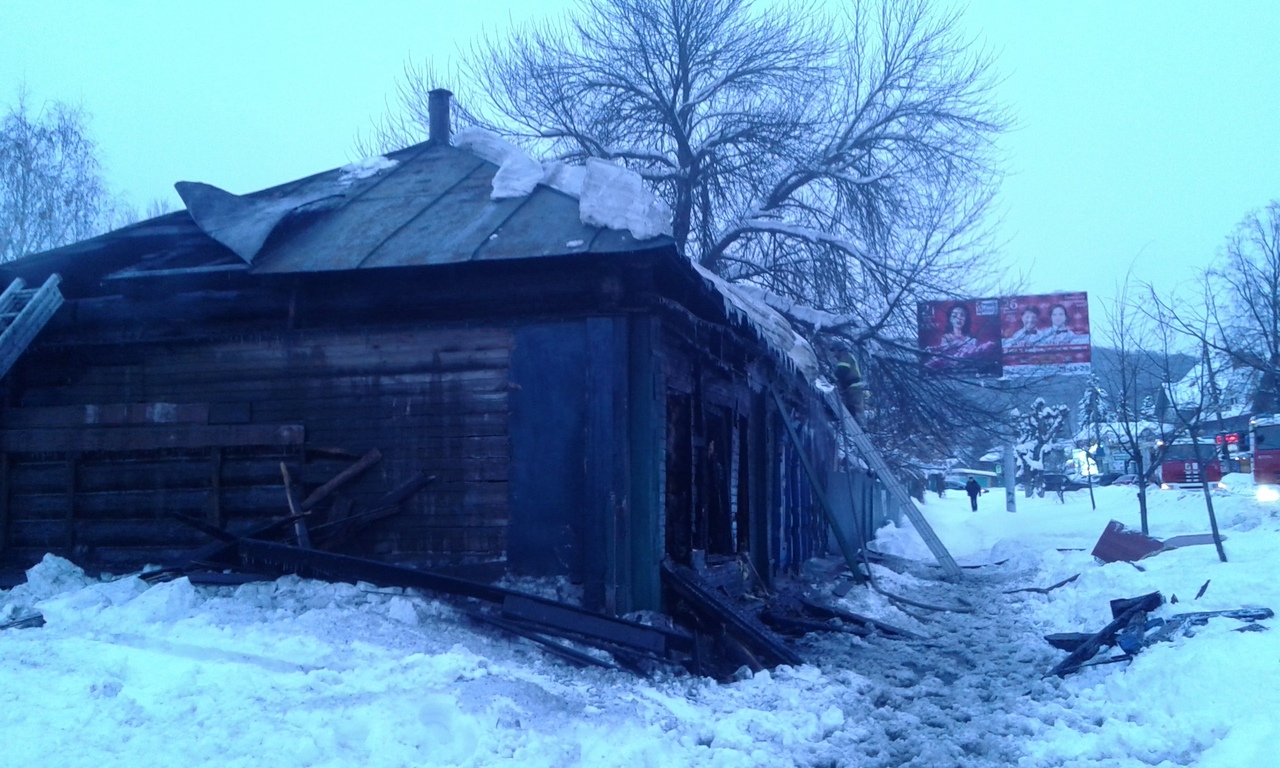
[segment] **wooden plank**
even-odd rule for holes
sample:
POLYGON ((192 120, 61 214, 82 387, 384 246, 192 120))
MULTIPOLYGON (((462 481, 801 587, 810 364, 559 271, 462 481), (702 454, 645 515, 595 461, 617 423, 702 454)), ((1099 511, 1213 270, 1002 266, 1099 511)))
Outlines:
POLYGON ((66 463, 65 519, 65 552, 69 555, 75 551, 76 539, 76 473, 77 457, 73 454, 67 458, 66 463))
POLYGON ((225 524, 225 519, 222 504, 222 474, 223 456, 222 449, 218 447, 210 448, 210 458, 209 477, 210 481, 209 494, 209 522, 213 525, 220 528, 225 524))
POLYGON ((282 461, 279 465, 282 474, 285 497, 291 517, 294 521, 294 528, 298 546, 305 549, 311 549, 310 535, 296 500, 292 486, 292 481, 286 464, 282 461))
POLYGON ((1127 626, 1132 618, 1139 613, 1147 613, 1156 609, 1163 603, 1163 598, 1158 591, 1130 601, 1127 608, 1118 615, 1111 623, 1082 643, 1064 659, 1046 674, 1046 676, 1064 676, 1078 669, 1091 658, 1104 646, 1112 643, 1117 633, 1127 626))
POLYGON ((0 429, 0 451, 15 453, 42 453, 157 450, 162 449, 203 449, 216 447, 261 446, 301 446, 304 438, 304 428, 300 425, 192 425, 145 427, 126 426, 110 428, 70 429, 0 429))
MULTIPOLYGON (((169 509, 198 517, 206 516, 208 508, 208 493, 206 489, 146 489, 90 493, 76 491, 76 508, 78 516, 107 519, 154 518, 169 509)), ((283 488, 277 481, 277 485, 223 488, 222 506, 227 517, 241 517, 254 511, 258 514, 280 514, 284 508, 283 488)), ((14 495, 11 502, 10 516, 12 520, 60 520, 65 518, 68 494, 64 491, 56 494, 14 495)))
POLYGON ((797 666, 803 664, 803 659, 763 626, 740 613, 713 592, 702 585, 696 574, 690 569, 675 565, 670 559, 664 559, 662 566, 663 580, 685 599, 696 611, 724 625, 727 631, 731 631, 754 654, 771 665, 786 664, 797 666))
POLYGON ((5 375, 16 361, 24 354, 30 344, 53 315, 60 307, 64 300, 58 288, 61 279, 59 275, 53 274, 48 277, 43 285, 35 291, 18 315, 0 334, 0 376, 5 375))
POLYGON ((919 634, 870 617, 859 614, 828 603, 820 602, 809 596, 800 598, 803 606, 823 617, 837 617, 843 620, 873 628, 890 635, 899 636, 918 640, 927 638, 919 634))
POLYGON ((89 426, 167 424, 186 423, 203 424, 209 421, 209 405, 204 403, 120 403, 14 408, 0 409, 0 426, 10 429, 23 428, 43 428, 89 426))
POLYGON ((9 312, 16 302, 21 291, 25 290, 25 281, 21 278, 15 278, 5 289, 0 295, 0 312, 9 312))
POLYGON ((243 563, 252 566, 266 565, 275 567, 304 576, 351 583, 363 581, 380 586, 395 586, 420 589, 480 599, 499 604, 504 599, 506 590, 454 577, 390 565, 381 562, 316 550, 305 550, 295 547, 250 539, 241 539, 238 548, 243 563))
POLYGON ((574 663, 585 666, 593 666, 611 669, 620 669, 617 665, 607 662, 568 646, 556 642, 530 629, 509 621, 477 611, 466 611, 467 615, 478 621, 489 624, 521 637, 531 640, 544 647, 554 654, 574 663))
POLYGON ((10 512, 10 456, 6 453, 0 453, 0 557, 4 554, 7 546, 8 536, 8 527, 10 512))
POLYGON ((523 595, 507 595, 503 602, 501 611, 505 617, 554 626, 586 636, 596 638, 646 652, 662 655, 666 652, 666 637, 644 625, 614 618, 594 612, 561 605, 532 600, 523 595))
POLYGON ((782 400, 774 390, 773 395, 780 416, 786 426, 793 445, 810 480, 812 493, 817 498, 839 547, 851 572, 856 575, 860 573, 858 565, 857 552, 847 538, 836 514, 825 494, 821 480, 809 458, 807 450, 782 400))
POLYGON ((322 501, 343 485, 356 477, 381 459, 382 453, 375 447, 355 463, 312 492, 308 497, 301 502, 300 508, 304 511, 309 510, 322 501))
MULTIPOLYGON (((79 468, 78 490, 85 493, 146 489, 208 489, 211 483, 211 456, 136 456, 115 454, 107 456, 83 456, 79 468)), ((237 455, 220 448, 210 448, 221 453, 221 485, 226 486, 253 486, 279 482, 278 461, 289 453, 272 450, 262 455, 237 455)), ((32 461, 17 455, 11 460, 10 483, 13 494, 37 494, 57 492, 63 488, 65 476, 61 461, 32 461)))
MULTIPOLYGON (((91 519, 80 516, 75 519, 73 546, 84 547, 91 552, 102 546, 171 548, 196 546, 208 541, 204 535, 172 519, 124 520, 109 520, 91 519)), ((14 547, 41 547, 46 552, 67 546, 67 521, 12 521, 10 540, 14 547)))
POLYGON ((827 403, 831 413, 836 414, 844 434, 849 437, 864 459, 897 502, 900 509, 907 517, 948 576, 955 580, 960 580, 964 574, 906 490, 889 468, 880 453, 858 423, 843 405, 834 391, 827 393, 827 403))

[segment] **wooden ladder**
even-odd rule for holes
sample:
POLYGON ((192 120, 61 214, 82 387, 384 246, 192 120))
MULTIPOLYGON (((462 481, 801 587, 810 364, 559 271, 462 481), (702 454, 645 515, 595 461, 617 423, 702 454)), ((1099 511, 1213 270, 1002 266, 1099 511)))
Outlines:
POLYGON ((22 278, 16 278, 0 295, 0 379, 6 374, 65 300, 59 290, 60 276, 52 273, 40 288, 27 289, 22 278))

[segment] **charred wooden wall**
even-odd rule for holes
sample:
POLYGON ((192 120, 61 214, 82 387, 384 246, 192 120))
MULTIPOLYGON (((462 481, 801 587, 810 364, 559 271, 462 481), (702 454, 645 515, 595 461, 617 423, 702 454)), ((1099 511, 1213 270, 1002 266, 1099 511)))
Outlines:
POLYGON ((4 544, 10 559, 28 561, 46 551, 65 552, 84 562, 112 567, 152 561, 203 540, 203 535, 166 515, 174 512, 233 527, 288 512, 280 462, 289 466, 300 499, 373 448, 384 457, 316 513, 316 520, 370 508, 383 495, 419 470, 435 478, 396 514, 348 544, 349 550, 393 560, 456 564, 501 561, 507 549, 509 448, 507 431, 508 365, 513 342, 510 327, 356 325, 352 328, 288 328, 279 323, 244 323, 202 325, 197 333, 123 325, 53 329, 27 354, 0 417, 6 488, 3 511, 4 544), (185 422, 147 422, 145 410, 132 423, 103 423, 89 414, 120 404, 173 404, 184 416, 185 422), (292 436, 286 444, 254 436, 284 429, 292 436), (203 429, 202 434, 182 441, 172 433, 203 429))
POLYGON ((782 382, 758 342, 738 330, 695 318, 675 307, 667 307, 658 348, 663 394, 660 405, 666 427, 662 449, 663 494, 661 509, 666 552, 678 562, 746 558, 764 579, 781 570, 795 570, 808 558, 827 552, 828 528, 816 495, 819 491, 805 472, 800 450, 819 467, 835 468, 835 445, 829 420, 811 399, 796 398, 782 382), (769 388, 778 387, 791 411, 787 418, 800 419, 803 447, 791 443, 769 388))

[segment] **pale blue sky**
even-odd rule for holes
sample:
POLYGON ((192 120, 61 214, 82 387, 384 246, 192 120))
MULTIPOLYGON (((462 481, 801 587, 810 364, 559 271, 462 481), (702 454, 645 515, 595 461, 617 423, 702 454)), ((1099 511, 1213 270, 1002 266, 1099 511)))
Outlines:
MULTIPOLYGON (((1280 194, 1280 0, 1190 2, 973 0, 965 14, 965 29, 992 49, 1004 80, 998 95, 1015 112, 1020 126, 1003 139, 1010 171, 1001 196, 1006 261, 1024 276, 1028 293, 1088 289, 1095 311, 1133 263, 1139 276, 1169 286, 1207 263, 1243 214, 1280 194)), ((80 103, 92 116, 91 129, 101 148, 110 185, 140 207, 158 196, 177 202, 172 182, 197 179, 242 194, 353 160, 353 139, 394 97, 395 82, 407 58, 445 60, 483 30, 564 8, 563 0, 516 5, 495 0, 452 2, 249 2, 0 0, 0 104, 10 104, 24 79, 36 103, 52 98, 80 103)))

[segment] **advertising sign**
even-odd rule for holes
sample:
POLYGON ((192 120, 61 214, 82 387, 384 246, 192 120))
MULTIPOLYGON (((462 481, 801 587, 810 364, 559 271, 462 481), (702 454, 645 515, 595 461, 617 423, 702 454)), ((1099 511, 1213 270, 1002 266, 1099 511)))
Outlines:
POLYGON ((1004 297, 1000 299, 1000 314, 1003 373, 1008 376, 1088 373, 1090 369, 1090 333, 1087 292, 1072 292, 1026 296, 1004 297))
POLYGON ((924 364, 928 369, 953 373, 982 376, 1001 376, 1001 338, 1000 299, 991 298, 935 302, 923 302, 918 305, 918 340, 921 348, 927 353, 924 364))
POLYGON ((1012 376, 1089 373, 1090 369, 1090 333, 1087 292, 1066 292, 1062 293, 919 303, 918 308, 918 343, 924 354, 924 366, 930 370, 954 374, 983 376, 1012 376))

